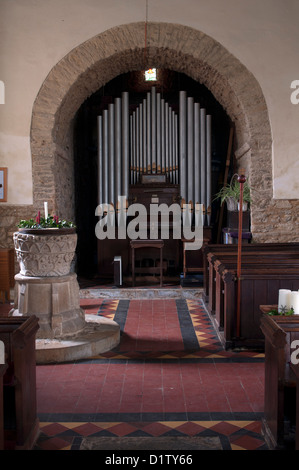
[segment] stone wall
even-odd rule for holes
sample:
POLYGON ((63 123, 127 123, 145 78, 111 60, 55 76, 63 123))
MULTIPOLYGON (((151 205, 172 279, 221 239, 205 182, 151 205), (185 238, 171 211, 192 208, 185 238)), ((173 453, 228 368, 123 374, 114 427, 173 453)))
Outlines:
POLYGON ((0 248, 14 248, 13 239, 13 233, 17 231, 18 229, 17 225, 21 219, 28 219, 36 216, 33 206, 21 205, 23 206, 7 205, 9 206, 0 205, 0 248))

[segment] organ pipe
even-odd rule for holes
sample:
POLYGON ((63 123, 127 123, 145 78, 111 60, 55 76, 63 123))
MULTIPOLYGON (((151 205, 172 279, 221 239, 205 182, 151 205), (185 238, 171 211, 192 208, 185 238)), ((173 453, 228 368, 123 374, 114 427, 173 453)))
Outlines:
POLYGON ((166 138, 165 133, 165 100, 163 99, 161 99, 161 172, 164 173, 165 173, 166 164, 165 149, 165 142, 166 138))
POLYGON ((140 175, 143 171, 143 103, 140 104, 139 119, 139 173, 140 175))
POLYGON ((102 116, 98 116, 97 118, 97 122, 98 148, 98 204, 101 204, 103 201, 103 179, 104 181, 103 174, 103 131, 102 116))
POLYGON ((143 173, 146 173, 147 171, 147 123, 147 101, 145 98, 143 101, 143 173))
MULTIPOLYGON (((133 115, 131 115, 130 118, 130 154, 132 157, 133 153, 133 115)), ((131 160, 130 171, 130 181, 133 185, 134 183, 134 171, 132 166, 132 162, 131 160)))
POLYGON ((152 86, 151 95, 151 159, 152 173, 156 173, 157 169, 156 154, 156 88, 152 86))
POLYGON ((206 207, 206 110, 202 108, 200 110, 200 122, 201 150, 201 178, 200 182, 201 186, 201 202, 204 206, 205 209, 206 207))
POLYGON ((109 135, 109 141, 108 158, 109 156, 108 164, 109 162, 108 169, 110 177, 108 191, 109 203, 111 204, 115 204, 114 180, 114 156, 115 152, 114 145, 114 105, 110 104, 108 108, 109 119, 108 121, 109 131, 108 129, 109 135))
POLYGON ((174 140, 175 138, 175 184, 178 184, 179 181, 178 176, 178 168, 179 170, 178 163, 178 117, 175 113, 174 131, 175 135, 174 140))
POLYGON ((133 182, 131 183, 135 184, 136 182, 136 168, 137 164, 136 155, 136 141, 135 137, 136 121, 136 112, 133 113, 132 128, 133 126, 132 133, 132 144, 133 148, 132 157, 133 178, 133 182))
POLYGON ((199 204, 201 200, 200 181, 201 181, 200 160, 200 107, 199 103, 194 103, 194 203, 199 204))
POLYGON ((191 204, 194 200, 194 101, 192 97, 188 97, 187 102, 187 162, 187 198, 188 196, 187 202, 191 204))
POLYGON ((134 184, 140 182, 140 176, 144 173, 165 173, 169 183, 179 184, 182 203, 190 203, 194 209, 196 204, 203 204, 207 212, 210 213, 211 197, 211 117, 199 104, 194 97, 187 97, 186 91, 179 91, 179 110, 177 114, 171 105, 153 87, 131 113, 129 113, 129 92, 123 92, 121 98, 117 98, 108 107, 97 120, 98 133, 98 180, 99 184, 98 193, 99 203, 117 204, 118 196, 129 196, 129 183, 134 184))
POLYGON ((152 168, 151 161, 151 94, 149 91, 147 94, 147 173, 151 173, 152 168))
POLYGON ((157 131, 156 137, 157 135, 156 153, 157 157, 157 173, 161 173, 161 94, 157 92, 156 103, 157 122, 156 133, 157 131))
POLYGON ((108 203, 109 199, 108 194, 108 184, 109 180, 108 175, 109 175, 108 168, 108 110, 105 110, 103 114, 103 199, 102 203, 108 203))
POLYGON ((212 157, 211 140, 212 142, 211 135, 212 130, 211 127, 211 115, 207 115, 206 118, 206 166, 207 184, 206 188, 207 202, 206 201, 207 207, 208 225, 209 225, 211 213, 211 194, 212 186, 211 182, 212 178, 211 161, 212 157))
MULTIPOLYGON (((115 101, 115 129, 114 134, 115 146, 114 144, 115 152, 115 167, 114 171, 115 189, 114 202, 115 204, 121 192, 122 166, 121 157, 122 157, 121 140, 122 119, 121 112, 122 112, 121 105, 121 99, 117 98, 115 101)), ((112 174, 111 177, 112 180, 112 174)))
POLYGON ((185 91, 180 91, 180 123, 179 121, 180 128, 180 162, 179 160, 180 168, 180 193, 182 200, 182 202, 186 202, 187 198, 186 186, 187 182, 186 176, 187 156, 186 154, 187 150, 187 143, 186 139, 187 135, 187 130, 186 111, 187 107, 186 100, 186 96, 187 96, 185 91))
POLYGON ((129 92, 123 92, 122 95, 122 154, 123 158, 122 165, 122 179, 123 177, 122 186, 122 194, 128 198, 129 192, 129 92))
POLYGON ((168 103, 165 103, 165 170, 168 175, 169 169, 169 107, 168 103))
POLYGON ((135 131, 136 147, 136 156, 135 175, 135 181, 138 181, 138 177, 140 170, 140 149, 139 147, 140 143, 139 124, 140 126, 139 117, 139 108, 136 109, 135 127, 135 131))

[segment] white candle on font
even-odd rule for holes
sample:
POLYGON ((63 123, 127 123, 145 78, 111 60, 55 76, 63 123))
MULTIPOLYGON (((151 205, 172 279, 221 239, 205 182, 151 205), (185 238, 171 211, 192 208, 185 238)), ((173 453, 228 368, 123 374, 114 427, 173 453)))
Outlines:
POLYGON ((48 217, 48 203, 46 202, 44 202, 44 207, 45 215, 45 219, 49 218, 48 217))
POLYGON ((278 307, 278 312, 281 312, 282 308, 290 309, 290 298, 291 290, 285 289, 281 289, 279 290, 278 307))
POLYGON ((290 307, 294 309, 294 314, 299 315, 299 292, 295 291, 292 291, 290 295, 290 307))

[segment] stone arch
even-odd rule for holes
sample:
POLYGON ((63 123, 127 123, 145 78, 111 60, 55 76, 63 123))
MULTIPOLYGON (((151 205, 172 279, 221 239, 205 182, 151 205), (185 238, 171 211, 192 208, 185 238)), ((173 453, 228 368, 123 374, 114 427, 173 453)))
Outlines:
POLYGON ((236 133, 236 145, 240 155, 240 164, 246 167, 252 185, 259 188, 252 211, 252 230, 258 238, 258 224, 262 218, 266 216, 266 207, 272 198, 272 141, 270 125, 266 103, 261 89, 256 79, 239 60, 214 39, 199 31, 186 26, 164 23, 149 23, 147 27, 147 48, 144 47, 144 23, 140 22, 115 27, 88 40, 72 50, 54 66, 42 85, 33 106, 31 129, 31 140, 34 204, 34 208, 41 208, 46 197, 55 212, 66 217, 73 217, 73 208, 74 188, 72 138, 73 124, 76 113, 85 99, 118 75, 135 70, 142 70, 147 65, 166 68, 184 73, 207 87, 226 111, 235 125, 236 133), (263 175, 259 170, 263 167, 263 175))

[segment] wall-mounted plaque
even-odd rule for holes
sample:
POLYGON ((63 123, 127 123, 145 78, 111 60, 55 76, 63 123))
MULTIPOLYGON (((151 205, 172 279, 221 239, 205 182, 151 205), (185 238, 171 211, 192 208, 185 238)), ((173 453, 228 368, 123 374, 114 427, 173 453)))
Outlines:
POLYGON ((4 167, 0 168, 0 202, 6 202, 7 200, 7 168, 2 168, 4 167))

